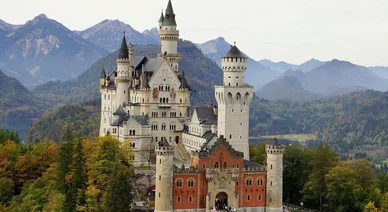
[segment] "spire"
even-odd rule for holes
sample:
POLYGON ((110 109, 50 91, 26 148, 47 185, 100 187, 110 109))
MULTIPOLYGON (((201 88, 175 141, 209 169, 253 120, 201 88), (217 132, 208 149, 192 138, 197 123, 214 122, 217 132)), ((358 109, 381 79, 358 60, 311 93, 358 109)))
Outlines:
POLYGON ((180 78, 181 84, 180 88, 183 89, 187 89, 191 91, 191 89, 186 80, 184 74, 183 70, 180 78))
POLYGON ((162 9, 160 18, 158 22, 161 23, 163 22, 164 18, 163 10, 162 9))
POLYGON ((166 14, 174 14, 172 5, 171 0, 169 0, 166 11, 166 14))
POLYGON ((175 16, 172 5, 171 0, 169 0, 167 7, 165 14, 166 12, 166 14, 163 20, 163 25, 166 26, 177 26, 175 18, 175 16))
POLYGON ((121 45, 119 52, 119 57, 117 58, 122 59, 128 59, 129 57, 128 49, 126 40, 125 35, 125 29, 123 33, 124 33, 124 34, 121 45))
POLYGON ((104 67, 101 71, 100 76, 100 78, 104 78, 105 80, 106 76, 106 73, 104 67))
POLYGON ((272 143, 273 146, 279 146, 279 144, 276 137, 275 137, 272 143))

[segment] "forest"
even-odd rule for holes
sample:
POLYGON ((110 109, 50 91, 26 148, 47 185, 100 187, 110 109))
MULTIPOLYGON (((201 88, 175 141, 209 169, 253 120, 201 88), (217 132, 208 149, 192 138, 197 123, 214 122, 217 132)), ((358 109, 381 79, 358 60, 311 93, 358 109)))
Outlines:
MULTIPOLYGON (((388 211, 388 175, 386 170, 373 169, 369 161, 365 158, 352 160, 341 160, 339 155, 332 150, 328 145, 319 145, 314 148, 305 148, 294 143, 285 147, 283 158, 283 202, 299 206, 302 201, 305 208, 327 211, 346 212, 371 212, 379 211, 384 212, 388 211)), ((262 142, 250 146, 250 155, 252 161, 265 164, 266 158, 265 148, 266 142, 262 142)))
POLYGON ((129 143, 122 143, 109 136, 92 139, 86 139, 79 136, 74 137, 68 129, 59 142, 53 142, 48 139, 34 145, 25 145, 8 139, 0 143, 0 211, 12 212, 39 211, 128 211, 132 202, 132 187, 131 180, 134 175, 133 168, 130 163, 129 157, 131 153, 129 143))

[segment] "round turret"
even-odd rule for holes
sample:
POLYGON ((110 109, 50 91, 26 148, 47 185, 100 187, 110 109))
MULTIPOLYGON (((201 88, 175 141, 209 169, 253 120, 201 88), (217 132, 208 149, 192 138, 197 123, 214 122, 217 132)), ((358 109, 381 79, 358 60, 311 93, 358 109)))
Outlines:
POLYGON ((233 45, 229 51, 222 57, 222 68, 224 72, 224 85, 227 86, 241 86, 245 85, 244 75, 247 68, 247 63, 248 59, 247 58, 236 46, 237 45, 233 45))
POLYGON ((279 212, 283 211, 282 206, 282 202, 283 180, 283 160, 284 146, 280 145, 275 137, 273 143, 266 145, 267 161, 267 207, 272 211, 279 212))
POLYGON ((173 184, 173 167, 174 147, 169 145, 167 140, 164 139, 158 143, 155 147, 156 157, 156 182, 155 205, 155 212, 168 211, 172 211, 172 206, 173 200, 172 196, 173 184))

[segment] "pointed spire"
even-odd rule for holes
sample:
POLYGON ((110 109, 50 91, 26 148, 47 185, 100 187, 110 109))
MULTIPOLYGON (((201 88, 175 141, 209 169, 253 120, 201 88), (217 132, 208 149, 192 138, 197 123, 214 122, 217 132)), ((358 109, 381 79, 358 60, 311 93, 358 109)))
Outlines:
POLYGON ((106 76, 106 73, 104 67, 101 71, 100 76, 100 78, 104 78, 105 80, 106 76))
POLYGON ((171 0, 169 0, 165 14, 165 16, 163 20, 163 26, 177 26, 175 18, 175 16, 172 5, 171 0))
POLYGON ((235 44, 237 43, 235 41, 233 47, 231 44, 231 49, 222 57, 224 58, 247 58, 237 47, 235 44))
POLYGON ((166 14, 170 14, 168 15, 173 14, 174 14, 172 5, 171 0, 169 0, 166 11, 166 14))
POLYGON ((158 22, 161 23, 163 22, 164 18, 163 10, 162 9, 160 18, 158 22))
POLYGON ((187 89, 191 91, 191 89, 185 78, 184 72, 183 70, 180 78, 181 84, 180 88, 183 89, 187 89))
POLYGON ((119 52, 119 57, 117 58, 122 59, 128 59, 129 57, 128 49, 126 40, 125 35, 125 28, 123 34, 124 34, 121 45, 119 52))
POLYGON ((142 68, 142 73, 140 77, 141 83, 141 88, 148 88, 148 81, 145 71, 144 63, 143 65, 142 68))

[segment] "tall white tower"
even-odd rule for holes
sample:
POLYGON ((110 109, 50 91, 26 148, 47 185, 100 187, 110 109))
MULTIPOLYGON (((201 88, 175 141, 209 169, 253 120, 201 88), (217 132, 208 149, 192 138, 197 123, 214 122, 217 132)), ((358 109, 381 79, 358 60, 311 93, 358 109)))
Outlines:
POLYGON ((169 145, 167 140, 161 140, 159 144, 155 146, 156 154, 156 183, 155 188, 156 186, 155 201, 155 212, 169 212, 173 210, 173 199, 172 195, 173 191, 173 167, 174 147, 169 145))
POLYGON ((127 104, 129 100, 129 83, 131 79, 130 64, 129 51, 127 45, 125 35, 125 31, 124 34, 122 41, 121 47, 119 51, 119 56, 116 62, 117 64, 117 75, 115 79, 116 80, 117 90, 117 96, 116 105, 119 106, 123 106, 127 104))
POLYGON ((245 83, 244 75, 247 68, 247 57, 234 45, 225 56, 222 57, 222 67, 224 74, 224 86, 215 86, 215 95, 218 106, 218 136, 223 135, 233 147, 236 150, 244 153, 244 159, 249 160, 249 143, 248 138, 249 122, 249 108, 253 95, 253 87, 245 83))
POLYGON ((161 42, 161 51, 158 55, 158 57, 164 57, 173 69, 174 71, 178 71, 178 64, 180 57, 177 51, 177 45, 179 37, 179 30, 177 30, 177 26, 171 0, 169 0, 166 11, 164 16, 162 11, 159 21, 159 34, 161 42))
POLYGON ((267 192, 266 203, 268 212, 282 212, 283 210, 282 200, 283 184, 283 159, 284 147, 278 143, 275 137, 273 144, 266 144, 267 164, 267 192))

